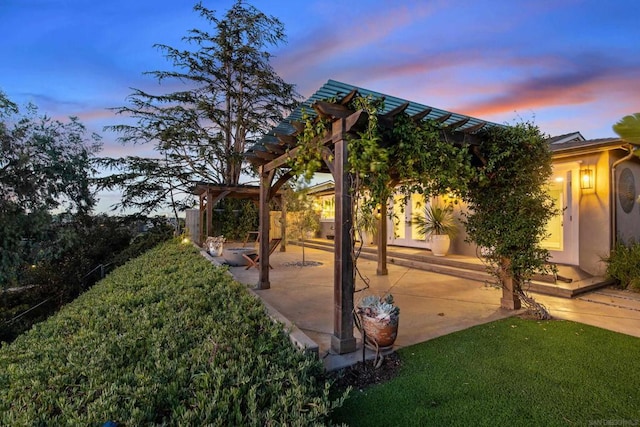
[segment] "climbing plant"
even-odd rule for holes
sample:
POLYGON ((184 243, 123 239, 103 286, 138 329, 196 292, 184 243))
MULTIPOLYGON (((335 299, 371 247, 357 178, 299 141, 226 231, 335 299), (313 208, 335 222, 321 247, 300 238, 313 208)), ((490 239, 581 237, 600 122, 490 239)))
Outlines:
MULTIPOLYGON (((468 207, 465 223, 468 230, 468 239, 481 247, 490 248, 488 259, 493 265, 497 283, 501 284, 505 273, 516 279, 517 291, 521 291, 521 284, 535 273, 548 271, 549 252, 538 246, 545 234, 545 224, 557 212, 545 188, 551 173, 551 153, 544 136, 534 124, 526 122, 510 126, 495 126, 479 134, 473 141, 450 141, 446 126, 431 120, 415 120, 403 111, 391 120, 379 120, 378 113, 384 109, 383 100, 357 96, 347 105, 352 111, 364 111, 368 118, 366 126, 356 134, 348 137, 348 166, 352 182, 356 211, 375 212, 380 205, 387 205, 394 195, 400 193, 406 198, 417 192, 427 197, 446 193, 466 202, 468 207)), ((291 166, 296 174, 310 177, 320 168, 322 144, 328 125, 328 121, 305 115, 305 130, 298 136, 298 155, 292 159, 291 166)))
POLYGON ((324 135, 327 129, 327 120, 320 117, 311 117, 304 109, 302 113, 302 118, 304 125, 304 129, 298 136, 297 154, 289 158, 289 164, 295 176, 302 176, 307 183, 311 180, 313 176, 322 166, 323 159, 321 154, 322 150, 322 140, 321 135, 324 135))
POLYGON ((514 291, 526 298, 522 285, 536 273, 548 273, 553 268, 548 264, 549 252, 538 244, 546 236, 546 223, 559 212, 546 189, 552 170, 550 149, 545 137, 533 123, 525 122, 505 127, 495 127, 484 133, 477 151, 477 156, 481 162, 473 179, 469 181, 465 198, 469 208, 465 221, 469 240, 486 249, 484 253, 492 266, 491 270, 500 283, 505 273, 514 280, 514 291))

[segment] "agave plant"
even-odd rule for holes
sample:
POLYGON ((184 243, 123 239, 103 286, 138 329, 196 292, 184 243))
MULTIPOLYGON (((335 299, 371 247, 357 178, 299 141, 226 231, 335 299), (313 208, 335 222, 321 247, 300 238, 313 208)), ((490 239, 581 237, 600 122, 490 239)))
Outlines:
POLYGON ((455 238, 458 232, 458 228, 453 213, 453 208, 451 205, 443 206, 438 203, 432 203, 425 206, 423 213, 423 215, 414 215, 413 221, 419 233, 424 234, 426 237, 434 235, 448 235, 451 239, 455 238))
POLYGON ((393 296, 389 293, 386 297, 382 298, 376 295, 365 296, 358 304, 358 313, 365 316, 375 319, 386 324, 397 324, 400 310, 394 303, 393 296))

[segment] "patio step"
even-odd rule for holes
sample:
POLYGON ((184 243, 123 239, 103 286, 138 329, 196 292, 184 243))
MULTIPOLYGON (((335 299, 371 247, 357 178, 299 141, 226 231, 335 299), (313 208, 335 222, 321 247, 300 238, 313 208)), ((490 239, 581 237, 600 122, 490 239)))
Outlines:
MULTIPOLYGON (((407 253, 387 248, 387 262, 391 264, 443 274, 484 282, 491 279, 491 275, 486 272, 483 263, 473 263, 450 256, 444 257, 437 257, 430 254, 430 251, 423 251, 425 254, 407 253)), ((333 241, 328 240, 324 241, 315 239, 313 240, 305 240, 304 245, 309 248, 334 252, 333 241)), ((360 258, 374 261, 377 260, 377 249, 374 247, 365 247, 361 248, 360 258)), ((290 244, 302 245, 299 241, 289 241, 290 244)))
MULTIPOLYGON (((439 257, 432 255, 430 251, 424 250, 409 251, 405 248, 387 247, 387 263, 391 264, 463 278, 483 282, 493 282, 493 276, 486 271, 485 266, 481 261, 470 257, 462 257, 454 255, 439 257)), ((556 277, 549 275, 536 275, 525 290, 536 293, 566 298, 572 298, 581 294, 613 285, 614 281, 598 276, 592 277, 574 276, 568 271, 563 271, 556 277)), ((315 249, 333 252, 334 248, 334 242, 330 240, 316 239, 311 239, 304 242, 305 247, 315 249)), ((365 246, 361 248, 360 258, 377 261, 377 248, 365 246)), ((289 244, 301 245, 300 241, 290 241, 289 244)), ((562 267, 565 270, 569 267, 562 267)))

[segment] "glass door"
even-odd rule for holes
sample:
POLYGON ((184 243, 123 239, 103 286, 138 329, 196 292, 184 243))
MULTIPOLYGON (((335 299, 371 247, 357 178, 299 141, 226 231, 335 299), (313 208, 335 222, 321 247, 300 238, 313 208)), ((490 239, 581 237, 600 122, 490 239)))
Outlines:
POLYGON ((393 199, 393 203, 389 210, 392 212, 392 218, 387 219, 388 234, 387 243, 391 245, 421 248, 430 248, 429 242, 425 241, 425 236, 418 232, 413 222, 413 216, 423 214, 426 204, 423 195, 414 192, 405 204, 404 196, 396 194, 393 199))
POLYGON ((560 212, 548 222, 546 230, 548 235, 541 243, 542 247, 550 251, 551 261, 556 263, 578 265, 579 261, 579 187, 577 177, 579 173, 579 164, 573 163, 554 165, 553 176, 549 183, 548 190, 551 197, 554 201, 554 206, 560 212))

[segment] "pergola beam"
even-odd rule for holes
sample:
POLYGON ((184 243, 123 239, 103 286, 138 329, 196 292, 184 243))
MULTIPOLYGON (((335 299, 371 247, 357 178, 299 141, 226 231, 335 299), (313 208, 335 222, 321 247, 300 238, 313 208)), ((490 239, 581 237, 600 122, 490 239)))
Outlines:
POLYGON ((435 121, 439 123, 443 123, 447 120, 452 116, 452 113, 446 113, 448 114, 443 114, 443 115, 434 119, 435 121))
POLYGON ((347 105, 358 93, 357 89, 352 89, 347 95, 341 99, 339 103, 342 105, 347 105))
POLYGON ((386 113, 382 116, 385 119, 390 119, 400 114, 406 110, 409 107, 410 103, 406 102, 402 104, 386 113))
POLYGON ((296 146, 297 144, 297 138, 295 135, 277 134, 276 135, 276 136, 281 145, 286 149, 290 149, 296 146))
POLYGON ((344 105, 326 102, 324 101, 317 101, 313 103, 312 108, 317 112, 319 116, 330 119, 335 119, 337 118, 342 119, 346 118, 354 112, 344 105))
POLYGON ((426 117, 431 113, 432 109, 433 108, 428 108, 410 117, 416 122, 416 123, 423 120, 426 117))
POLYGON ((284 154, 286 150, 285 149, 281 144, 268 143, 264 143, 265 148, 270 152, 271 152, 279 156, 280 155, 284 154))
POLYGON ((470 119, 471 118, 467 117, 455 122, 448 125, 447 124, 447 129, 452 131, 466 124, 470 119))
POLYGON ((487 123, 485 122, 481 122, 477 124, 469 127, 463 130, 462 131, 462 132, 467 133, 474 133, 478 131, 484 127, 487 123))

